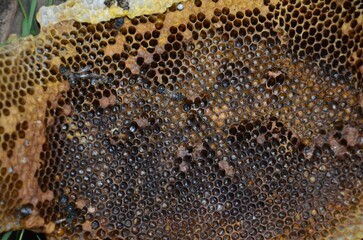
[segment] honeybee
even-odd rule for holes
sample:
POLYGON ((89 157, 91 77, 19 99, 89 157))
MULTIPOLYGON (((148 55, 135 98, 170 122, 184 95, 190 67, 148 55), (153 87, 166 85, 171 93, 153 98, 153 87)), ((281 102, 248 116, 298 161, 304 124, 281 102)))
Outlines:
POLYGON ((124 23, 124 18, 120 17, 121 18, 117 18, 114 22, 112 26, 114 29, 118 29, 121 28, 124 23))
POLYGON ((171 100, 178 101, 180 101, 184 99, 185 97, 182 93, 178 92, 173 92, 169 91, 168 93, 167 91, 167 96, 169 96, 171 100))
POLYGON ((185 99, 185 97, 182 93, 178 92, 174 92, 174 91, 167 90, 164 95, 166 97, 164 103, 164 104, 168 105, 170 101, 180 102, 181 101, 185 99))
POLYGON ((104 3, 107 7, 112 7, 110 6, 115 4, 116 1, 118 7, 120 7, 125 10, 129 10, 129 4, 128 0, 105 0, 104 3))
POLYGON ((129 10, 129 1, 127 0, 115 0, 117 1, 117 5, 123 9, 125 10, 129 10))
POLYGON ((69 83, 71 88, 72 88, 76 87, 80 80, 87 79, 89 79, 91 84, 92 85, 97 87, 99 84, 103 84, 110 83, 112 79, 109 79, 109 77, 101 75, 91 72, 91 66, 88 65, 77 72, 73 72, 67 67, 63 65, 61 65, 59 69, 59 72, 67 79, 69 83))

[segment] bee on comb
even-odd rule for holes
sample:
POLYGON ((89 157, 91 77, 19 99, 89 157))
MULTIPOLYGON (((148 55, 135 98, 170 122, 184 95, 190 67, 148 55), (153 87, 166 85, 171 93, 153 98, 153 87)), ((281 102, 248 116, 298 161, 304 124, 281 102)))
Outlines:
POLYGON ((123 26, 124 22, 124 18, 122 17, 116 19, 115 20, 112 26, 114 29, 119 29, 123 26))

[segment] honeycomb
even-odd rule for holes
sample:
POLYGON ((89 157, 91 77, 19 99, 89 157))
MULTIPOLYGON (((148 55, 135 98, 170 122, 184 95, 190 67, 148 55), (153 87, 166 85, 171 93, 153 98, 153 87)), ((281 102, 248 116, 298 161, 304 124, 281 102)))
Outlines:
POLYGON ((181 2, 186 0, 164 0, 160 1, 148 0, 101 0, 97 1, 87 0, 69 0, 62 4, 45 7, 41 7, 37 15, 37 20, 42 27, 44 27, 61 21, 74 20, 81 22, 96 23, 109 20, 120 17, 127 16, 131 18, 142 15, 148 15, 163 12, 175 2, 181 2))
POLYGON ((359 239, 363 237, 363 95, 362 91, 363 69, 363 3, 359 0, 261 0, 257 1, 231 0, 195 1, 173 4, 166 12, 94 23, 79 22, 75 20, 62 21, 44 28, 38 36, 22 39, 0 49, 0 232, 25 228, 45 233, 49 239, 313 239, 359 239))

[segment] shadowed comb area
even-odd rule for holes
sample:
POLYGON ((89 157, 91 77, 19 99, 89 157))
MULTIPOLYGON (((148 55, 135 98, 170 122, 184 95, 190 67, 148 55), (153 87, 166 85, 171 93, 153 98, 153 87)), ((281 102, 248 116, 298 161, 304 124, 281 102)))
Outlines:
POLYGON ((246 1, 242 0, 195 1, 172 5, 165 13, 91 24, 68 20, 44 28, 38 36, 24 39, 1 48, 0 56, 0 232, 25 228, 45 233, 49 239, 336 239, 359 239, 363 237, 363 95, 362 91, 363 71, 363 3, 359 0, 281 0, 246 1))

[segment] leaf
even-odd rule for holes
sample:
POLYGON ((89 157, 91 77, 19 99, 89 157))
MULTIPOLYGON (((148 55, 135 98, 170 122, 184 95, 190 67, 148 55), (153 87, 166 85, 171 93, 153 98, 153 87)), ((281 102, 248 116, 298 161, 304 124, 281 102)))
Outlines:
POLYGON ((10 240, 10 237, 13 232, 12 233, 11 231, 6 233, 2 236, 1 240, 10 240))
POLYGON ((24 7, 21 1, 22 0, 18 0, 19 5, 22 10, 23 14, 22 27, 22 32, 21 36, 24 37, 25 37, 31 34, 32 32, 35 33, 34 28, 33 30, 33 25, 36 7, 37 5, 37 0, 32 0, 29 11, 29 15, 27 15, 24 9, 24 7))
POLYGON ((29 12, 28 23, 29 34, 30 34, 30 32, 32 28, 34 20, 35 13, 37 4, 37 0, 32 0, 29 12))
POLYGON ((19 240, 22 240, 23 239, 24 231, 25 230, 22 230, 20 235, 19 240))
POLYGON ((18 3, 22 12, 24 18, 27 18, 27 15, 25 11, 24 6, 21 0, 18 0, 18 3))
POLYGON ((22 28, 21 33, 22 31, 21 36, 24 37, 29 35, 29 30, 27 28, 27 18, 23 18, 22 22, 22 26, 21 30, 22 28))

